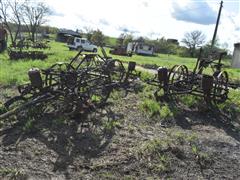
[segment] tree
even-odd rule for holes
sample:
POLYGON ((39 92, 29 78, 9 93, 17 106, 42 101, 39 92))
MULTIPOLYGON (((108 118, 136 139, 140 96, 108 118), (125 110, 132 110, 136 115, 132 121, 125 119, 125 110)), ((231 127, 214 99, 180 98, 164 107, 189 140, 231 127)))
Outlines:
POLYGON ((16 45, 16 40, 20 32, 21 25, 22 9, 24 3, 25 3, 24 1, 12 0, 0 0, 0 15, 1 15, 4 26, 5 26, 9 33, 11 42, 13 46, 16 45), (16 25, 14 27, 16 28, 13 28, 12 24, 16 25))
POLYGON ((194 31, 185 33, 184 38, 183 37, 182 42, 186 45, 189 50, 189 52, 192 58, 193 56, 194 58, 196 47, 203 44, 205 42, 206 36, 200 31, 196 30, 194 31))
POLYGON ((106 43, 104 43, 105 39, 105 37, 103 33, 98 29, 94 31, 93 32, 91 38, 91 42, 97 45, 98 46, 102 46, 106 43))
POLYGON ((119 37, 118 36, 117 40, 116 44, 117 42, 117 46, 123 46, 124 40, 126 36, 124 33, 121 33, 119 37))
POLYGON ((125 46, 127 46, 129 42, 132 42, 133 40, 133 36, 130 34, 126 34, 125 37, 123 44, 125 46))
POLYGON ((139 37, 138 37, 136 41, 140 43, 144 43, 145 41, 145 39, 141 36, 139 37))
POLYGON ((48 6, 42 2, 38 2, 27 0, 26 1, 23 5, 23 20, 26 26, 32 41, 34 42, 35 40, 35 36, 38 28, 43 24, 47 22, 46 17, 51 14, 51 12, 48 6))
POLYGON ((127 46, 129 42, 132 42, 133 40, 133 36, 131 34, 124 33, 120 34, 120 35, 117 40, 117 42, 116 42, 118 46, 127 46))
POLYGON ((91 39, 93 33, 93 29, 90 27, 85 26, 84 29, 86 36, 88 40, 92 40, 91 39))
POLYGON ((168 54, 177 54, 178 45, 175 45, 177 44, 170 42, 172 41, 168 41, 165 37, 161 37, 160 39, 155 40, 151 40, 147 43, 153 45, 154 47, 155 52, 159 53, 168 54))

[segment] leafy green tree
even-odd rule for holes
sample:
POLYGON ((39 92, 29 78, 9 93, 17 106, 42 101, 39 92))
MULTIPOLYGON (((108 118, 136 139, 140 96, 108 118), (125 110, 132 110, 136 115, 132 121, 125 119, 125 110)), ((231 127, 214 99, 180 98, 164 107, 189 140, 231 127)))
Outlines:
POLYGON ((105 37, 103 33, 98 29, 94 31, 93 31, 92 35, 90 40, 92 40, 90 41, 98 46, 102 46, 105 45, 105 37))
POLYGON ((166 37, 162 37, 162 38, 152 41, 152 46, 153 44, 155 48, 155 52, 166 54, 177 54, 178 45, 175 44, 167 41, 168 40, 164 38, 166 37))

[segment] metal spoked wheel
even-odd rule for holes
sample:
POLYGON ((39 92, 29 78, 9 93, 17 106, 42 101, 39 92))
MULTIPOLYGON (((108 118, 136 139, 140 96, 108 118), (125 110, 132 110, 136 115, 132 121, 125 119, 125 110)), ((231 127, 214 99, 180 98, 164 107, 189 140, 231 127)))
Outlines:
POLYGON ((57 73, 60 72, 64 72, 74 70, 74 68, 71 64, 64 62, 59 62, 54 64, 49 68, 47 70, 57 73))
POLYGON ((115 83, 122 83, 125 75, 126 73, 126 71, 121 61, 117 59, 112 59, 114 60, 109 60, 107 63, 107 68, 106 70, 110 73, 111 81, 115 83))
POLYGON ((188 89, 188 79, 189 81, 188 71, 187 67, 184 65, 179 65, 181 66, 176 65, 170 70, 168 80, 169 78, 169 93, 172 94, 180 94, 184 92, 188 89))
POLYGON ((91 117, 90 115, 92 125, 92 129, 99 132, 103 132, 104 130, 104 124, 105 124, 111 120, 111 111, 109 107, 101 107, 97 109, 91 114, 91 117))
POLYGON ((63 116, 70 115, 74 114, 76 108, 76 104, 75 97, 71 97, 70 95, 58 95, 58 96, 51 100, 44 103, 44 114, 51 114, 57 116, 63 116))
POLYGON ((102 63, 102 59, 96 54, 85 54, 83 58, 77 66, 76 69, 81 71, 82 70, 86 71, 95 70, 95 69, 100 67, 102 63))
POLYGON ((25 98, 21 96, 15 96, 15 97, 10 99, 4 103, 5 108, 9 111, 14 109, 18 107, 26 102, 26 98, 25 98))
POLYGON ((23 110, 19 109, 19 107, 25 103, 26 103, 27 100, 25 100, 27 99, 21 96, 16 96, 16 97, 9 99, 11 100, 6 101, 4 105, 7 111, 19 111, 18 115, 20 116, 18 117, 22 117, 26 115, 26 112, 23 110))
POLYGON ((111 79, 109 75, 104 74, 100 74, 97 78, 92 78, 95 79, 91 82, 89 82, 88 91, 88 96, 91 102, 97 107, 102 105, 106 102, 110 95, 112 89, 111 84, 111 79))
POLYGON ((215 76, 214 75, 214 79, 215 83, 214 81, 213 94, 213 99, 212 97, 213 102, 215 105, 225 102, 227 99, 229 90, 228 87, 228 75, 226 71, 224 71, 217 74, 219 75, 215 76))
MULTIPOLYGON (((68 72, 75 71, 74 67, 71 64, 63 62, 59 62, 53 65, 49 68, 44 70, 42 70, 43 74, 45 74, 45 84, 46 86, 50 86, 55 84, 58 85, 62 83, 60 83, 61 81, 61 74, 64 73, 68 72)), ((59 86, 58 88, 60 88, 59 86)))
POLYGON ((77 86, 77 93, 79 98, 81 97, 83 100, 84 101, 94 105, 95 106, 99 106, 106 102, 108 98, 110 95, 112 87, 111 86, 111 81, 110 76, 109 74, 105 74, 99 69, 93 72, 86 72, 83 74, 82 74, 77 86))

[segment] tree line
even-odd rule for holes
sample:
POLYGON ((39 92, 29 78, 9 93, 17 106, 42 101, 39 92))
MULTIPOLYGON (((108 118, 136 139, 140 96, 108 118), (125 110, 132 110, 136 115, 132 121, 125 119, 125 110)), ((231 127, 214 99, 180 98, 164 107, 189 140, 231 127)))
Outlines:
POLYGON ((152 40, 148 38, 144 37, 140 37, 136 38, 132 34, 124 33, 120 34, 115 43, 108 42, 109 40, 102 32, 101 30, 93 30, 89 28, 84 27, 85 31, 81 31, 82 35, 89 39, 91 42, 97 45, 103 45, 118 46, 125 47, 129 44, 128 43, 133 41, 138 42, 144 43, 153 46, 156 53, 169 54, 177 55, 183 57, 198 57, 200 50, 200 46, 203 50, 203 56, 207 56, 210 53, 214 51, 218 52, 221 51, 227 51, 226 49, 222 49, 217 41, 214 43, 215 45, 212 49, 211 47, 211 42, 206 42, 206 36, 202 31, 196 30, 190 32, 186 32, 183 37, 181 41, 182 46, 177 40, 173 40, 167 39, 164 37, 159 38, 155 40, 152 40))
MULTIPOLYGON (((47 26, 42 26, 47 22, 47 18, 51 13, 50 8, 44 3, 40 1, 22 0, 23 1, 15 0, 0 0, 0 18, 4 27, 8 30, 10 38, 12 45, 16 45, 17 38, 20 36, 22 32, 27 32, 30 40, 35 41, 36 39, 36 35, 38 32, 53 33, 57 33, 58 30, 59 29, 47 26)), ((189 32, 185 33, 183 38, 181 41, 184 46, 180 46, 178 42, 170 41, 164 37, 159 38, 155 40, 152 40, 145 37, 141 37, 135 38, 132 34, 122 33, 117 39, 114 46, 127 46, 128 43, 134 40, 135 41, 145 43, 153 46, 156 53, 171 54, 187 57, 197 57, 199 53, 199 46, 203 46, 204 53, 209 53, 211 49, 210 43, 206 43, 206 36, 199 30, 189 32)), ((100 29, 94 30, 85 26, 84 31, 80 31, 86 38, 95 44, 99 46, 103 46, 109 44, 106 37, 100 29)), ((223 50, 216 46, 215 45, 214 50, 218 51, 223 50)))
POLYGON ((8 30, 10 38, 12 45, 16 45, 17 38, 20 36, 21 32, 27 32, 29 36, 29 39, 33 41, 33 43, 36 39, 36 34, 41 26, 42 25, 47 22, 47 21, 46 17, 51 14, 51 10, 50 9, 45 3, 38 1, 25 0, 21 1, 17 0, 0 0, 0 16, 3 26, 8 30))

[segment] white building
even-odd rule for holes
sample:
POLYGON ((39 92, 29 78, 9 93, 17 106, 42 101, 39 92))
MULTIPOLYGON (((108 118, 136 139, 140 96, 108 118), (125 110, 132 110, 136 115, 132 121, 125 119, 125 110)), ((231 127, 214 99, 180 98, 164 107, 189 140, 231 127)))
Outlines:
POLYGON ((235 45, 234 43, 234 49, 232 61, 232 67, 235 68, 240 68, 240 43, 236 43, 235 45))
POLYGON ((148 45, 143 43, 135 42, 130 42, 129 44, 128 42, 127 51, 128 52, 133 52, 140 55, 153 55, 154 53, 154 47, 152 45, 148 45))

